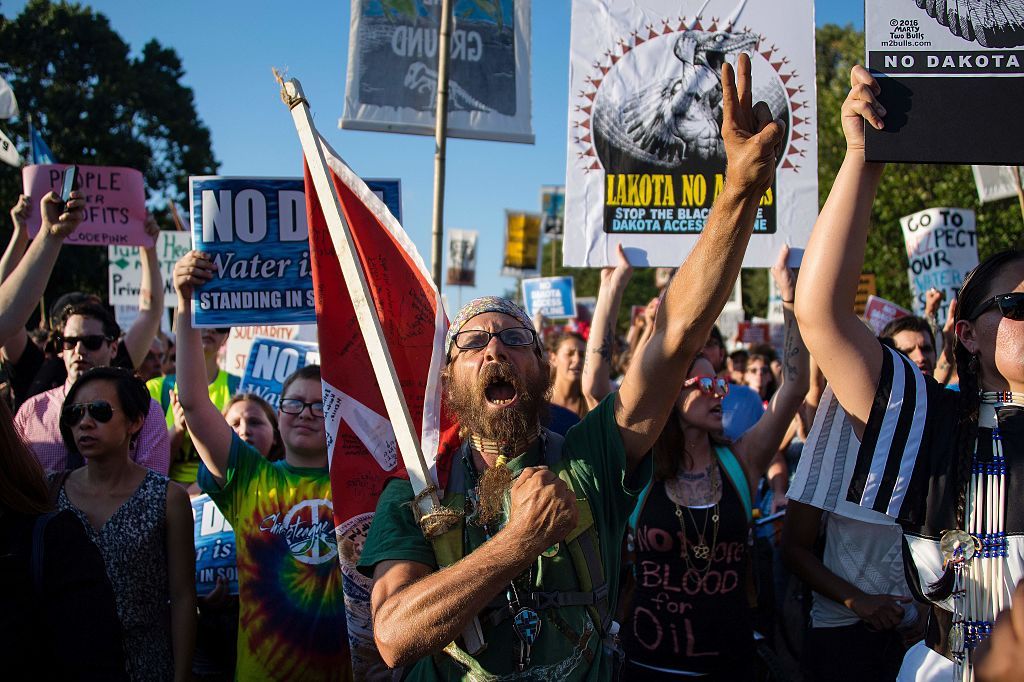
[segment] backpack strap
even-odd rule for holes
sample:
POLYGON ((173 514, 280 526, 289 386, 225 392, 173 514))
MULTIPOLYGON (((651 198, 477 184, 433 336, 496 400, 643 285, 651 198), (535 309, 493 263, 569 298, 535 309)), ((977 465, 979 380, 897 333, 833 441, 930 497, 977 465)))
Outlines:
POLYGON ((30 569, 33 586, 37 595, 42 594, 43 588, 44 551, 45 547, 45 529, 49 522, 58 512, 53 510, 37 517, 33 527, 30 569))
POLYGON ((744 509, 748 523, 753 520, 752 507, 752 499, 750 487, 746 474, 740 461, 729 447, 715 445, 715 451, 730 481, 738 493, 744 509))

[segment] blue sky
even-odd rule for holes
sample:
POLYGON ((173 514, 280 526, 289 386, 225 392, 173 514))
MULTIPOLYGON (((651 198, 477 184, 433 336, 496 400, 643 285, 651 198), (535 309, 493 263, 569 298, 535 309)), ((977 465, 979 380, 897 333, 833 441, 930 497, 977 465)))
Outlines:
MULTIPOLYGON (((158 2, 131 0, 95 0, 83 3, 108 16, 114 29, 137 51, 152 37, 177 51, 186 71, 184 82, 193 89, 199 115, 211 131, 215 154, 225 175, 260 176, 301 176, 301 151, 294 128, 271 75, 271 67, 287 68, 289 77, 300 79, 321 133, 358 173, 365 177, 396 177, 402 179, 404 224, 429 266, 434 146, 432 137, 339 130, 336 123, 343 109, 350 17, 348 0, 282 2, 223 0, 158 2)), ((566 159, 570 0, 534 0, 532 10, 532 69, 534 146, 453 139, 448 141, 445 228, 479 229, 477 288, 446 291, 451 306, 481 294, 501 294, 516 282, 500 275, 505 209, 538 211, 540 185, 564 183, 566 159)), ((836 23, 863 28, 863 3, 856 0, 815 0, 817 24, 836 23)), ((22 11, 24 0, 3 1, 0 12, 8 18, 22 11)))

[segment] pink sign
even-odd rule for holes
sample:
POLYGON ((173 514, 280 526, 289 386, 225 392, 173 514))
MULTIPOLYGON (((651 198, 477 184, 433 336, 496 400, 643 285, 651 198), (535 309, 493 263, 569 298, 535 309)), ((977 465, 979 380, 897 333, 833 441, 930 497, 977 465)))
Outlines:
MULTIPOLYGON (((66 243, 93 246, 153 246, 155 240, 146 234, 144 228, 146 216, 144 181, 140 171, 127 168, 80 165, 76 189, 86 197, 85 218, 75 232, 66 239, 66 243)), ((34 237, 38 232, 42 223, 38 208, 40 199, 50 191, 60 192, 64 173, 71 166, 66 164, 49 164, 45 165, 30 165, 23 168, 23 192, 32 198, 33 210, 29 218, 29 236, 34 237)))
POLYGON ((910 311, 892 302, 870 294, 865 306, 864 319, 874 332, 877 337, 891 321, 910 315, 910 311))

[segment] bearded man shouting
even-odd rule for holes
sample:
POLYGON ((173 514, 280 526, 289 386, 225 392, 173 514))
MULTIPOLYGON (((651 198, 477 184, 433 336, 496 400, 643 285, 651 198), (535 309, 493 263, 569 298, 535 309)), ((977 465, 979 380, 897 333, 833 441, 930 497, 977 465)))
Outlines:
POLYGON ((512 302, 496 298, 477 299, 465 307, 452 322, 447 341, 448 363, 442 375, 449 407, 466 433, 462 450, 453 459, 443 504, 466 514, 464 522, 432 542, 425 539, 413 514, 413 493, 408 481, 392 480, 384 490, 360 559, 360 570, 374 577, 372 600, 374 637, 383 659, 390 667, 407 667, 405 680, 503 679, 611 680, 614 663, 615 614, 622 537, 637 496, 652 476, 650 452, 680 393, 688 370, 732 290, 762 197, 772 182, 783 130, 763 104, 751 107, 749 59, 744 55, 738 63, 738 88, 730 65, 723 66, 724 119, 722 129, 729 161, 724 190, 718 197, 699 240, 669 286, 650 340, 633 360, 620 387, 566 434, 564 441, 542 427, 550 391, 549 368, 529 317, 512 302), (477 617, 483 631, 484 646, 474 646, 459 635, 477 617))

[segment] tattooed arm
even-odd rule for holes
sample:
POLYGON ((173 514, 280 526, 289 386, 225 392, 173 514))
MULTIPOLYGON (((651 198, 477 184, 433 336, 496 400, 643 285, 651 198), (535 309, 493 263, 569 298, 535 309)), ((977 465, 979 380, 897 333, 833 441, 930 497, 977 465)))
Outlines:
POLYGON ((779 287, 783 304, 785 339, 783 357, 783 383, 770 402, 767 410, 757 423, 744 434, 734 447, 736 453, 744 462, 753 488, 766 472, 785 435, 787 429, 799 410, 809 386, 809 355, 801 337, 794 313, 794 294, 796 287, 794 272, 785 266, 789 251, 788 246, 783 246, 778 259, 771 271, 779 287))
POLYGON ((587 345, 582 378, 582 391, 588 405, 588 409, 593 410, 611 391, 610 375, 615 339, 615 329, 623 293, 632 275, 632 268, 620 244, 618 248, 618 262, 615 268, 602 268, 600 286, 587 345))

